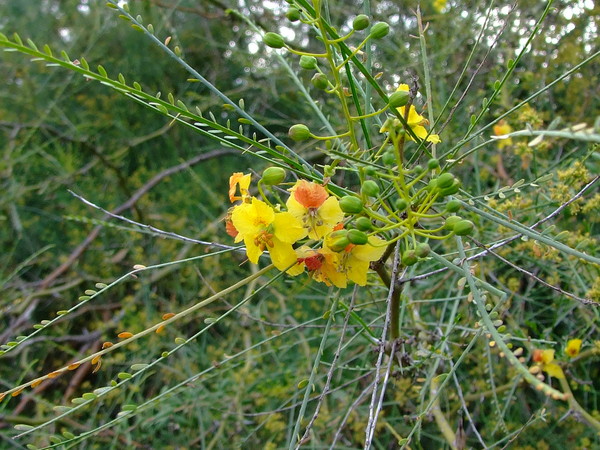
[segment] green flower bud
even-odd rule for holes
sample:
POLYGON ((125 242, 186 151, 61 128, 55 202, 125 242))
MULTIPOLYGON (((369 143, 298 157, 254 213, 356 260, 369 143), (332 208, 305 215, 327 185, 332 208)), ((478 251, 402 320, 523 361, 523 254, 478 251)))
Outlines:
POLYGON ((454 216, 449 216, 445 221, 444 228, 449 229, 453 229, 454 225, 460 221, 463 220, 460 216, 452 215, 454 216))
POLYGON ((373 229, 373 226, 370 220, 366 217, 360 217, 356 220, 355 225, 358 230, 365 231, 369 231, 373 229))
POLYGON ((293 22, 300 20, 301 16, 300 11, 296 8, 291 7, 287 10, 286 15, 287 19, 293 22))
POLYGON ((432 191, 433 190, 437 188, 437 178, 434 178, 430 180, 428 184, 428 190, 432 191))
POLYGON ((452 186, 453 183, 455 178, 454 177, 451 173, 442 173, 437 179, 437 186, 441 189, 447 188, 451 186, 452 186))
POLYGON ((431 158, 428 162, 427 165, 429 170, 433 170, 439 168, 440 166, 439 160, 435 158, 431 158))
POLYGON ((350 242, 347 236, 348 232, 347 230, 338 230, 331 233, 327 240, 327 244, 330 249, 336 252, 340 252, 344 250, 350 243, 350 242))
POLYGON ((463 236, 471 234, 474 228, 474 224, 471 221, 467 220, 460 220, 454 224, 453 230, 455 234, 459 236, 463 236))
POLYGON ((372 177, 376 175, 377 173, 377 171, 375 167, 371 166, 367 166, 365 169, 365 174, 372 177))
POLYGON ((425 243, 419 243, 415 249, 415 254, 420 258, 422 258, 427 257, 431 250, 429 244, 425 243))
POLYGON ((395 108, 401 107, 406 105, 409 101, 410 95, 408 91, 395 91, 389 98, 388 103, 390 107, 395 108))
POLYGON ((269 47, 279 49, 279 48, 283 48, 285 46, 285 42, 282 36, 276 33, 272 32, 268 32, 264 35, 263 40, 263 42, 269 47))
POLYGON ((284 181, 285 177, 286 177, 286 173, 285 169, 278 167, 269 167, 263 171, 262 177, 261 179, 264 184, 269 185, 277 185, 284 181))
POLYGON ((400 198, 395 201, 395 206, 397 210, 397 212, 402 212, 406 210, 409 206, 409 203, 404 199, 400 198))
POLYGON ((360 31, 366 29, 369 25, 370 22, 369 17, 363 14, 359 14, 353 21, 353 29, 357 31, 360 31))
POLYGON ((412 250, 406 250, 402 255, 401 261, 404 266, 409 266, 413 265, 418 262, 418 258, 414 250, 410 249, 412 250))
POLYGON ((363 211, 363 203, 359 198, 354 196, 348 195, 349 196, 342 197, 339 202, 339 205, 343 212, 350 214, 357 214, 363 211))
POLYGON ((329 83, 327 78, 324 74, 320 73, 317 73, 312 77, 311 82, 317 89, 323 90, 327 89, 329 83))
POLYGON ((461 206, 461 202, 455 199, 453 199, 447 202, 445 209, 447 212, 454 213, 460 210, 461 206))
POLYGON ((348 240, 353 244, 358 245, 364 245, 368 243, 368 236, 363 231, 355 230, 357 229, 352 229, 348 231, 347 236, 348 240))
POLYGON ((387 166, 394 166, 396 163, 396 158, 393 152, 387 152, 382 155, 382 162, 387 166))
POLYGON ((306 125, 302 124, 295 124, 289 129, 288 136, 295 141, 301 141, 306 140, 311 138, 311 134, 309 129, 306 125))
POLYGON ((459 190, 461 184, 459 180, 455 179, 453 183, 450 187, 445 188, 440 191, 440 195, 444 196, 456 194, 459 190))
POLYGON ((362 184, 361 189, 361 193, 367 196, 372 197, 376 197, 380 192, 380 188, 378 184, 374 181, 372 180, 367 180, 362 184))
POLYGON ((413 169, 414 173, 418 175, 422 173, 423 171, 423 167, 420 165, 416 165, 413 169))
POLYGON ((308 70, 313 70, 317 68, 317 61, 315 57, 314 56, 302 55, 300 58, 299 64, 303 69, 308 70))
POLYGON ((386 36, 389 32, 389 26, 387 23, 383 22, 379 22, 374 25, 371 29, 370 36, 374 39, 380 39, 386 36))

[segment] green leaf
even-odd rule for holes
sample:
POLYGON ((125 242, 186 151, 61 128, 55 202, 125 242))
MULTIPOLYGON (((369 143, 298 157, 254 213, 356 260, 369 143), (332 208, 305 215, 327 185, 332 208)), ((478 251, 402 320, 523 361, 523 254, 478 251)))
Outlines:
POLYGON ((132 374, 131 374, 127 372, 119 372, 117 376, 120 379, 125 380, 123 379, 128 379, 132 377, 132 374))
POLYGON ((97 69, 98 73, 103 77, 106 78, 108 78, 107 72, 106 71, 102 65, 99 65, 97 69))
POLYGON ((87 72, 89 69, 89 65, 87 61, 84 57, 81 57, 80 62, 81 67, 85 69, 87 72))
POLYGON ((44 53, 45 53, 50 56, 53 56, 53 54, 51 49, 46 43, 43 48, 44 53))
POLYGON ((30 430, 34 428, 32 425, 22 424, 18 424, 14 426, 14 429, 18 431, 26 431, 30 430))
POLYGON ((30 47, 31 48, 36 51, 39 51, 37 47, 34 42, 30 39, 27 39, 27 42, 30 47))
POLYGON ((138 364, 134 364, 130 366, 130 369, 133 371, 137 371, 142 370, 149 366, 149 364, 140 363, 138 364))

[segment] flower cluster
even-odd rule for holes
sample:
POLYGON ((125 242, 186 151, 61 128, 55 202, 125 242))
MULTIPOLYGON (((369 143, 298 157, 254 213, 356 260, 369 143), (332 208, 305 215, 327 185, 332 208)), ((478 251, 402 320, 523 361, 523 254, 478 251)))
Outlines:
POLYGON ((287 211, 282 211, 282 205, 273 205, 250 195, 248 191, 251 178, 250 174, 234 173, 230 178, 229 198, 233 202, 238 202, 230 209, 226 219, 226 231, 237 242, 244 242, 248 259, 255 265, 263 252, 268 251, 274 266, 281 271, 286 271, 289 275, 296 276, 306 271, 313 280, 343 288, 351 281, 363 286, 367 284, 367 274, 370 262, 378 260, 383 255, 386 245, 385 241, 375 236, 368 237, 363 233, 356 237, 344 229, 344 213, 337 198, 329 194, 324 186, 304 180, 297 181, 289 190, 290 194, 285 204, 287 211))

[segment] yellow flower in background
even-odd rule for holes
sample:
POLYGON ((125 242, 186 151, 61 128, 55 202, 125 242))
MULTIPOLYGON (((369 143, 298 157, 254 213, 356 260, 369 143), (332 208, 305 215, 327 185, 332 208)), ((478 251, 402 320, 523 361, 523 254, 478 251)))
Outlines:
POLYGON ((345 275, 348 280, 352 281, 361 286, 365 286, 367 282, 367 275, 369 268, 371 262, 376 261, 382 257, 386 247, 386 242, 379 238, 373 236, 369 237, 368 244, 362 245, 357 245, 351 244, 339 253, 339 264, 337 270, 345 275))
MULTIPOLYGON (((407 120, 408 125, 412 130, 416 136, 423 140, 425 138, 427 142, 431 142, 436 144, 442 142, 437 134, 432 134, 427 136, 428 132, 424 126, 429 124, 428 120, 416 112, 416 109, 414 105, 410 105, 407 120)), ((405 84, 400 84, 396 91, 409 91, 409 86, 405 84)), ((406 113, 406 106, 398 107, 397 110, 404 118, 406 113)), ((380 131, 381 132, 387 131, 386 125, 384 124, 380 131)), ((401 125, 397 119, 393 123, 398 126, 401 125)), ((406 137, 414 141, 414 140, 407 132, 406 137)))
POLYGON ((320 239, 332 231, 335 226, 343 219, 344 214, 341 209, 337 198, 330 196, 322 185, 304 180, 300 180, 290 189, 291 193, 286 204, 289 213, 302 222, 303 227, 307 230, 308 236, 312 239, 320 239))
MULTIPOLYGON (((501 120, 493 126, 494 136, 503 136, 508 134, 513 131, 509 124, 504 121, 505 120, 501 120)), ((509 137, 506 137, 498 139, 497 144, 499 149, 512 145, 512 139, 509 137)))
POLYGON ((536 349, 533 353, 532 357, 533 361, 537 363, 541 368, 544 371, 549 375, 556 378, 565 378, 564 374, 561 367, 556 363, 554 362, 554 358, 555 350, 551 349, 542 350, 536 349))
POLYGON ((263 251, 268 250, 274 265, 280 270, 285 270, 297 261, 297 256, 291 244, 306 236, 306 231, 298 220, 288 212, 277 213, 268 204, 253 197, 251 203, 243 203, 233 208, 231 216, 231 221, 238 233, 234 242, 244 241, 248 258, 251 262, 256 264, 263 251))
POLYGON ((580 339, 572 339, 567 342, 567 344, 565 350, 566 355, 570 357, 571 358, 575 357, 579 354, 582 344, 582 340, 580 339))
POLYGON ((244 174, 240 172, 232 174, 229 180, 229 198, 231 202, 238 200, 242 200, 246 201, 249 197, 249 193, 248 191, 251 180, 251 174, 244 174), (237 188, 239 186, 241 196, 237 196, 237 188))

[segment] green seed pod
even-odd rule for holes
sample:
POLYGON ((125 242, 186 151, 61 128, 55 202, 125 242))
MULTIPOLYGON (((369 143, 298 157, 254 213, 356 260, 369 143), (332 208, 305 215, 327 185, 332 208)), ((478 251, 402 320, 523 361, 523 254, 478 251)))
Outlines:
POLYGON ((261 179, 264 184, 269 185, 277 185, 284 181, 286 176, 286 172, 285 169, 278 167, 269 167, 263 171, 262 177, 261 179))
POLYGON ((474 224, 471 221, 467 220, 461 220, 454 224, 453 230, 456 235, 461 236, 465 236, 471 234, 474 228, 474 224))
POLYGON ((442 189, 441 188, 440 194, 443 196, 451 195, 456 194, 459 190, 461 184, 459 180, 455 179, 452 185, 449 187, 442 189))
POLYGON ((357 31, 360 31, 366 29, 369 25, 370 22, 369 17, 363 14, 359 14, 353 21, 353 29, 357 31))
POLYGON ((368 243, 368 236, 362 231, 360 231, 356 229, 352 229, 348 231, 347 236, 348 240, 353 244, 358 245, 364 245, 368 243))
POLYGON ((363 203, 359 198, 354 196, 348 195, 349 196, 342 197, 339 202, 339 205, 343 212, 350 214, 357 214, 363 211, 363 203))
POLYGON ((288 136, 295 141, 301 141, 306 140, 311 138, 311 134, 309 129, 306 125, 302 124, 296 124, 289 128, 288 136))
POLYGON ((367 196, 372 197, 376 197, 380 192, 380 188, 378 184, 374 181, 372 180, 367 180, 362 184, 361 189, 361 193, 367 196))
POLYGON ((320 73, 317 73, 312 77, 311 82, 317 89, 323 90, 327 89, 329 83, 327 78, 324 74, 320 73))
POLYGON ((372 166, 367 166, 365 169, 365 174, 372 177, 376 176, 377 172, 376 168, 372 166))
POLYGON ((379 22, 374 25, 371 29, 370 36, 374 39, 381 39, 386 36, 389 32, 389 26, 387 23, 383 22, 379 22))
POLYGON ((455 178, 454 177, 451 173, 442 173, 437 179, 437 186, 441 189, 447 188, 451 186, 452 186, 453 183, 455 178))
POLYGON ((277 49, 282 48, 285 46, 285 42, 282 36, 276 33, 272 32, 268 32, 264 35, 263 40, 263 42, 269 47, 277 49))
POLYGON ((401 261, 404 266, 409 266, 413 265, 418 262, 418 258, 414 250, 410 249, 412 250, 406 250, 402 255, 401 261))
POLYGON ((427 165, 429 170, 433 170, 439 168, 440 166, 439 160, 435 158, 431 158, 428 162, 427 165))
POLYGON ((447 218, 446 219, 444 224, 444 228, 449 229, 453 229, 454 225, 463 219, 459 216, 454 215, 447 218))
POLYGON ((347 230, 338 230, 331 233, 327 240, 327 244, 330 249, 336 252, 340 252, 344 250, 350 243, 350 242, 347 236, 348 232, 347 230))
POLYGON ((406 210, 409 206, 409 203, 404 199, 400 198, 395 201, 395 205, 397 212, 402 212, 406 210))
POLYGON ((360 217, 356 220, 355 225, 358 230, 365 231, 369 231, 373 229, 373 226, 370 220, 366 217, 360 217))
POLYGON ((300 58, 299 64, 303 69, 308 70, 313 70, 317 68, 317 61, 315 57, 314 56, 302 55, 300 58))
POLYGON ((445 209, 447 212, 454 213, 460 210, 461 206, 461 202, 455 199, 453 199, 447 202, 445 209))
POLYGON ((420 258, 425 258, 429 254, 431 250, 429 244, 425 243, 419 243, 415 249, 415 254, 420 258))
POLYGON ((387 166, 392 166, 396 165, 396 158, 393 152, 387 152, 382 155, 382 162, 387 166))
POLYGON ((401 107, 406 105, 409 101, 410 95, 408 91, 395 91, 389 98, 388 103, 390 107, 395 108, 401 107))
POLYGON ((301 16, 301 15, 300 11, 296 8, 291 7, 287 10, 286 15, 287 19, 293 22, 300 20, 301 16))

